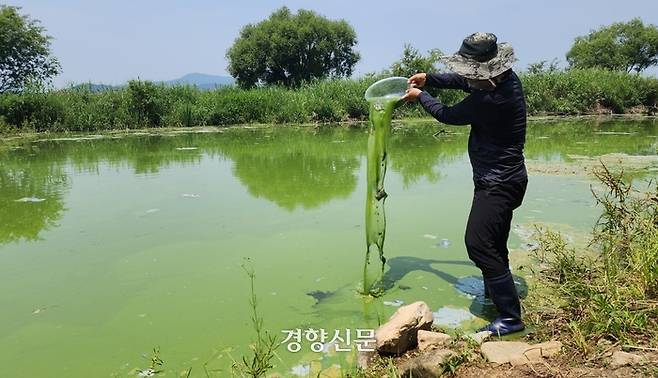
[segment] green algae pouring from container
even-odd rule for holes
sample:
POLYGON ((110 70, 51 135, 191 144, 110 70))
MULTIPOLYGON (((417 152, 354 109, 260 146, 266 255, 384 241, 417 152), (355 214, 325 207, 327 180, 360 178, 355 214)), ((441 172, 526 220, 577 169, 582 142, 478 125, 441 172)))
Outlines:
POLYGON ((384 203, 387 195, 384 189, 384 181, 387 165, 387 148, 391 127, 391 122, 393 110, 400 102, 408 86, 406 77, 391 77, 379 81, 370 86, 365 93, 365 98, 369 104, 369 116, 370 120, 368 141, 367 162, 367 189, 365 215, 366 231, 366 250, 363 277, 363 294, 377 295, 381 293, 382 288, 381 281, 386 260, 384 256, 384 245, 386 226, 384 203), (382 267, 376 270, 370 260, 373 248, 377 251, 382 267))

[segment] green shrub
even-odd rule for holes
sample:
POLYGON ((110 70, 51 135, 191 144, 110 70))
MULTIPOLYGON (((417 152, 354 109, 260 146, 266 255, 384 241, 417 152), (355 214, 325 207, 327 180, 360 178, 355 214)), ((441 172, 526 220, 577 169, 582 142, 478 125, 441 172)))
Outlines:
POLYGON ((347 116, 346 111, 342 107, 338 100, 330 97, 326 97, 323 93, 319 93, 307 91, 304 97, 304 102, 307 115, 310 121, 317 122, 339 122, 345 120, 347 116))
POLYGON ((167 108, 166 93, 171 90, 148 81, 130 80, 127 87, 128 107, 130 112, 139 126, 150 127, 157 127, 162 126, 162 119, 167 108))
POLYGON ((62 99, 65 109, 64 123, 67 130, 76 131, 93 131, 130 128, 135 127, 139 125, 134 116, 130 112, 128 100, 128 93, 124 90, 109 90, 97 93, 92 92, 85 88, 71 88, 62 99))
POLYGON ((227 88, 218 90, 214 92, 209 105, 211 107, 209 119, 210 124, 219 125, 224 125, 248 123, 257 122, 262 119, 267 105, 260 103, 259 99, 264 97, 258 93, 261 89, 257 89, 246 91, 234 88, 227 88))
POLYGON ((637 106, 651 106, 655 104, 658 87, 658 79, 623 72, 611 71, 600 69, 574 69, 567 71, 552 71, 522 74, 521 78, 524 86, 529 114, 580 114, 596 112, 602 109, 617 113, 624 113, 637 106))
POLYGON ((20 95, 12 94, 5 94, 0 101, 0 114, 4 117, 6 122, 19 129, 26 129, 38 131, 43 131, 59 127, 64 119, 65 108, 63 103, 61 94, 57 93, 35 92, 26 92, 20 95))

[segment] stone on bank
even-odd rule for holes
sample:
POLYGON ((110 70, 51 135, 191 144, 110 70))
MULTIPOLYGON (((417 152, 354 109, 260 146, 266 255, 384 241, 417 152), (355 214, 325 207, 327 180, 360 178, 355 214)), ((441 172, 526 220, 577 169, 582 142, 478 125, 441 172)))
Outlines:
POLYGON ((399 355, 416 346, 418 342, 417 334, 419 330, 429 330, 433 322, 433 313, 425 302, 419 301, 414 303, 401 307, 391 316, 389 320, 375 331, 376 345, 377 351, 381 354, 390 354, 399 355))

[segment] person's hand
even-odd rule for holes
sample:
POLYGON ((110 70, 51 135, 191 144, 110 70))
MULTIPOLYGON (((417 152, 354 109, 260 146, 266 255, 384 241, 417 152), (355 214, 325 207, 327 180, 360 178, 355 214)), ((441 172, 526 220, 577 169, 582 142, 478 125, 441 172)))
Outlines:
POLYGON ((417 100, 418 96, 423 92, 420 89, 416 88, 410 88, 406 90, 405 94, 401 99, 401 100, 409 102, 413 102, 417 100))
POLYGON ((409 78, 408 80, 408 84, 412 87, 417 88, 423 88, 426 82, 426 78, 427 74, 425 73, 417 73, 409 78))

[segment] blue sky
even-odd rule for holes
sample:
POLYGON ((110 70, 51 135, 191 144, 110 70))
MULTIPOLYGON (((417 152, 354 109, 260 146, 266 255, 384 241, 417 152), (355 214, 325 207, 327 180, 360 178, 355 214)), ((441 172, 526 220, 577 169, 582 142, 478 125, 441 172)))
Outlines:
POLYGON ((23 7, 23 12, 40 20, 54 38, 52 48, 62 64, 63 72, 55 81, 56 86, 88 81, 117 84, 136 77, 152 80, 164 80, 176 78, 191 72, 226 74, 225 52, 235 39, 243 25, 260 21, 280 6, 286 5, 293 10, 301 8, 313 10, 332 19, 345 19, 355 28, 359 41, 357 48, 362 57, 356 68, 357 75, 386 68, 400 56, 404 43, 409 43, 423 51, 436 47, 445 52, 455 52, 464 36, 476 31, 490 31, 496 33, 501 41, 511 42, 516 50, 519 69, 539 60, 557 58, 562 61, 574 38, 602 25, 639 17, 646 23, 658 24, 658 0, 599 1, 587 0, 524 1, 518 0, 476 1, 414 1, 334 0, 330 1, 292 0, 245 0, 228 2, 219 0, 125 0, 103 1, 75 0, 10 0, 2 2, 23 7))

